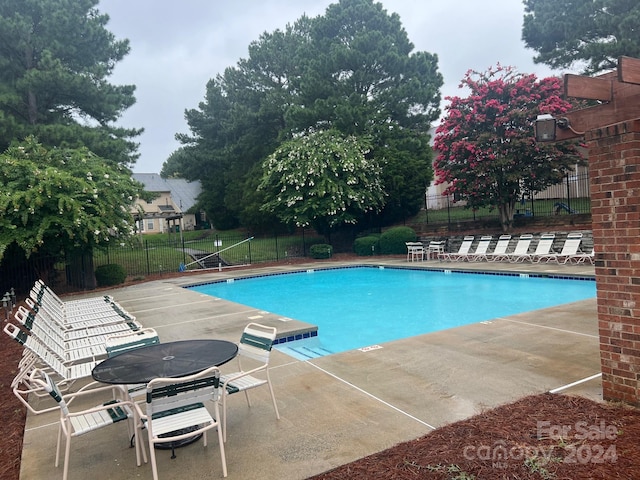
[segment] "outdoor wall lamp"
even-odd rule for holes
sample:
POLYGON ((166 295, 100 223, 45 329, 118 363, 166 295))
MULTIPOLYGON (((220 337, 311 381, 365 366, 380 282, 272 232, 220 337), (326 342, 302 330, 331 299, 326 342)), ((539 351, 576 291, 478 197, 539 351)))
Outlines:
POLYGON ((583 135, 585 132, 579 132, 573 129, 570 124, 569 119, 565 117, 556 118, 549 114, 538 115, 534 123, 535 129, 535 138, 537 142, 550 142, 556 140, 556 128, 559 128, 563 130, 568 129, 577 135, 583 135))
POLYGON ((534 124, 535 128, 535 136, 536 142, 548 142, 555 141, 556 137, 556 132, 557 120, 550 114, 542 114, 537 116, 534 124))

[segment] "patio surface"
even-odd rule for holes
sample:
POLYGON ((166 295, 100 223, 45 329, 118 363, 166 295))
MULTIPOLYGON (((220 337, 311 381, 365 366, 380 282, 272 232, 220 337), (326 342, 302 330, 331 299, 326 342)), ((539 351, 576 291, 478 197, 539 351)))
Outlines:
MULTIPOLYGON (((272 352, 271 373, 281 418, 276 420, 267 388, 252 391, 252 408, 248 408, 243 396, 231 396, 228 407, 228 437, 225 445, 229 479, 303 479, 411 439, 417 438, 437 428, 525 396, 555 389, 601 401, 601 385, 599 377, 600 367, 596 301, 592 299, 386 343, 379 348, 366 351, 355 350, 306 361, 297 360, 276 350, 272 352)), ((304 324, 269 313, 186 290, 180 286, 220 279, 275 272, 358 264, 493 271, 500 270, 594 276, 594 266, 448 262, 428 261, 407 263, 404 258, 370 258, 348 263, 329 261, 242 270, 213 271, 133 285, 106 291, 145 326, 156 328, 162 342, 206 337, 237 341, 243 328, 250 321, 276 326, 280 332, 299 329, 304 324)), ((73 440, 68 479, 97 480, 152 479, 151 465, 136 466, 135 449, 129 448, 125 427, 118 425, 73 440)), ((62 478, 62 468, 54 469, 58 412, 27 417, 21 469, 21 479, 62 478)), ((156 452, 160 479, 222 478, 217 436, 213 433, 206 448, 201 441, 176 450, 177 459, 170 459, 170 449, 156 452)))

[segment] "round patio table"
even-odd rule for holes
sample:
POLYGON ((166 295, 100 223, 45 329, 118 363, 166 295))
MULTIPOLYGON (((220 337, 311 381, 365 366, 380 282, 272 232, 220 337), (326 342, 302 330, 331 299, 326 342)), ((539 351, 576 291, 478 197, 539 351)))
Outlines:
POLYGON ((147 383, 154 378, 163 377, 180 377, 195 374, 213 366, 221 366, 237 356, 238 346, 231 341, 202 339, 178 341, 156 344, 127 351, 105 360, 94 367, 92 374, 94 380, 109 384, 128 384, 147 383))
MULTIPOLYGON (((94 380, 109 384, 136 384, 147 383, 156 377, 167 377, 171 378, 192 375, 213 366, 219 366, 231 360, 237 355, 238 347, 235 343, 222 340, 208 340, 204 339, 167 342, 139 348, 124 352, 105 360, 94 367, 92 374, 94 380)), ((182 440, 165 444, 156 444, 155 449, 171 449, 187 445, 199 439, 203 434, 199 434, 182 440)))

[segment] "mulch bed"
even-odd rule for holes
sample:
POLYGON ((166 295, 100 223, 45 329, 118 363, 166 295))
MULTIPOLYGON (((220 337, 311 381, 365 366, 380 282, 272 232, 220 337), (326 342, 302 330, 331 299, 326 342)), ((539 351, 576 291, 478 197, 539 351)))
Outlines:
POLYGON ((0 421, 0 438, 2 438, 2 453, 0 457, 0 478, 4 480, 19 480, 24 427, 26 418, 26 409, 10 391, 11 383, 17 372, 17 364, 22 354, 22 347, 3 332, 0 336, 0 349, 3 367, 0 371, 0 412, 2 412, 2 421, 0 421))
POLYGON ((601 404, 584 398, 546 393, 527 397, 516 402, 498 407, 468 419, 438 429, 416 440, 407 442, 314 477, 309 480, 372 479, 414 480, 419 479, 516 479, 520 480, 559 479, 621 479, 640 480, 640 411, 630 407, 601 404))
MULTIPOLYGON (((541 394, 527 397, 482 413, 471 418, 442 427, 418 439, 399 444, 389 449, 358 460, 313 477, 308 480, 399 480, 432 479, 436 480, 507 479, 515 480, 640 479, 640 410, 622 405, 601 404, 584 398, 554 394, 541 394)), ((4 480, 19 480, 21 456, 26 410, 10 391, 10 384, 16 373, 16 367, 23 348, 3 333, 0 337, 3 367, 0 371, 0 384, 3 394, 0 398, 0 409, 3 413, 0 425, 0 437, 4 440, 0 457, 0 478, 4 480)))

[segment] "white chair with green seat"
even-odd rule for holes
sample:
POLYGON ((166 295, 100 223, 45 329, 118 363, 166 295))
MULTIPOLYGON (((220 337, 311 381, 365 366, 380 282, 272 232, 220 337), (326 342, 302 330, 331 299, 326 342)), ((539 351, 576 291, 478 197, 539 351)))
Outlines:
MULTIPOLYGON (((131 439, 134 415, 133 404, 126 400, 113 399, 92 408, 70 412, 69 403, 81 396, 94 395, 100 392, 109 391, 115 394, 117 390, 112 387, 102 387, 63 395, 53 380, 42 369, 34 369, 30 376, 31 383, 48 392, 51 397, 57 402, 60 410, 60 418, 56 451, 55 467, 58 467, 62 437, 65 437, 65 449, 63 473, 63 480, 67 480, 69 463, 71 438, 83 435, 120 422, 127 424, 128 430, 128 440, 131 439)), ((138 466, 140 466, 140 447, 136 441, 136 458, 138 466)), ((143 450, 143 454, 146 462, 146 454, 143 450)))
POLYGON ((255 323, 250 323, 245 327, 238 346, 238 353, 237 357, 239 370, 232 373, 225 374, 221 377, 222 387, 223 423, 223 434, 226 442, 227 422, 227 397, 235 393, 245 392, 247 403, 251 407, 248 390, 262 386, 268 385, 277 419, 280 419, 274 392, 269 374, 269 360, 272 347, 277 331, 276 327, 270 327, 255 323), (251 362, 255 365, 248 370, 243 369, 243 362, 247 363, 251 362), (254 376, 261 373, 260 377, 254 376))
POLYGON ((207 431, 213 429, 217 429, 222 464, 223 476, 227 476, 226 460, 220 422, 219 402, 220 388, 220 375, 218 367, 211 367, 201 372, 190 376, 174 378, 155 378, 146 385, 146 412, 142 411, 140 403, 134 403, 139 421, 136 425, 138 439, 145 435, 140 431, 146 426, 153 476, 154 480, 158 479, 155 444, 170 444, 203 434, 204 446, 207 446, 207 431), (212 415, 205 406, 206 400, 213 400, 214 415, 212 415))
MULTIPOLYGON (((147 346, 159 344, 160 341, 156 331, 152 328, 145 328, 135 332, 107 337, 105 344, 107 355, 110 358, 122 353, 147 346)), ((128 385, 119 385, 127 394, 130 399, 140 396, 145 393, 146 384, 130 384, 128 385)))

